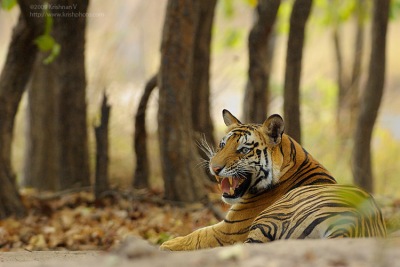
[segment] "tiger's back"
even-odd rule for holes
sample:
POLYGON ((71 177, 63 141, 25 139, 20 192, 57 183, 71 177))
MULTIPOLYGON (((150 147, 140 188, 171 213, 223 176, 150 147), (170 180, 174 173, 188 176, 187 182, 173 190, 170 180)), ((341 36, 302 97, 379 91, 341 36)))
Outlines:
POLYGON ((260 213, 251 225, 249 234, 246 243, 262 243, 280 239, 332 238, 345 237, 386 237, 386 231, 385 224, 379 208, 374 200, 369 194, 358 188, 353 186, 335 185, 311 185, 297 188, 290 191, 272 205, 260 213))

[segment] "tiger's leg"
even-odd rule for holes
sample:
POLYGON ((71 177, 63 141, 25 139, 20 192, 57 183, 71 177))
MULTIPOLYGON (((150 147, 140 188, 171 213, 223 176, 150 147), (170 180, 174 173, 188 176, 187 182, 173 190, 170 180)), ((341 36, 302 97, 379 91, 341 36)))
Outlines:
POLYGON ((182 237, 178 237, 168 241, 164 242, 160 247, 161 250, 169 250, 176 251, 189 250, 193 250, 223 246, 230 245, 240 242, 244 242, 247 236, 248 232, 248 228, 240 229, 234 229, 231 224, 221 221, 220 223, 210 226, 199 229, 187 235, 182 237))

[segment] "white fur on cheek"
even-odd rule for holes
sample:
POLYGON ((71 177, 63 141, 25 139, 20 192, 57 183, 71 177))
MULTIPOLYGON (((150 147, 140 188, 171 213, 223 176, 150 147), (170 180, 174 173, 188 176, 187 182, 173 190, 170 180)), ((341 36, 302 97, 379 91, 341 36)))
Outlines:
POLYGON ((226 198, 222 196, 222 202, 223 200, 226 204, 233 205, 239 202, 240 202, 241 198, 240 197, 238 198, 226 198))

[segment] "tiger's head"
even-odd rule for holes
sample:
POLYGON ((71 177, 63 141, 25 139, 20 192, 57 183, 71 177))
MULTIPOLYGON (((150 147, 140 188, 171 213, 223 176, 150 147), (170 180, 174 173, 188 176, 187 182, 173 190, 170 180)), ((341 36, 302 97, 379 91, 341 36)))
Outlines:
POLYGON ((280 145, 282 141, 284 126, 283 119, 278 115, 272 115, 262 124, 243 124, 227 110, 223 110, 223 119, 228 128, 227 134, 222 139, 217 150, 210 154, 209 168, 211 173, 215 176, 221 187, 223 201, 231 205, 240 201, 242 197, 248 194, 256 194, 267 189, 278 182, 281 175, 281 167, 283 163, 283 156, 280 150, 280 145))

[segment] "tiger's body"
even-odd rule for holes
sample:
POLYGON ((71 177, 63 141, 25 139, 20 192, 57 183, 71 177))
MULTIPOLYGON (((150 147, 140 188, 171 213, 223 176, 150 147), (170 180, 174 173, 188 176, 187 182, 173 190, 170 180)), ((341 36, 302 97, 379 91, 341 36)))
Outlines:
POLYGON ((223 138, 217 151, 208 148, 210 170, 220 184, 222 192, 222 199, 227 203, 232 205, 224 220, 217 224, 199 229, 188 235, 167 241, 161 245, 161 249, 172 250, 191 250, 229 245, 236 243, 259 243, 282 239, 289 239, 355 237, 386 237, 386 229, 380 209, 370 195, 357 187, 338 185, 330 173, 296 142, 283 132, 284 126, 282 118, 278 115, 271 116, 262 125, 254 124, 243 124, 225 109, 223 115, 225 123, 229 127, 227 135, 223 138))

